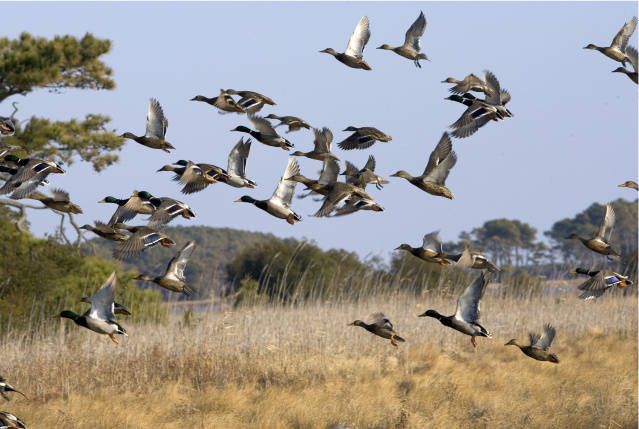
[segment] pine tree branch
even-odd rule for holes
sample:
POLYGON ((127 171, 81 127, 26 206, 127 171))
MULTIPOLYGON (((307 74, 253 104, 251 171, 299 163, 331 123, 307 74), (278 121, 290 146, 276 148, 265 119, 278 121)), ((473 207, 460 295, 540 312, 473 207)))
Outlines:
MULTIPOLYGON (((82 231, 76 223, 72 214, 50 210, 53 212, 61 216, 59 228, 60 235, 69 247, 70 246, 79 247, 83 237, 82 231), (75 241, 73 242, 69 239, 65 232, 64 227, 65 214, 68 214, 69 222, 74 229, 77 236, 75 241)), ((28 232, 28 228, 26 226, 27 216, 26 209, 44 210, 49 209, 45 206, 36 206, 12 200, 4 199, 0 199, 0 205, 8 206, 17 209, 18 218, 16 221, 16 226, 19 231, 24 233, 28 232)))

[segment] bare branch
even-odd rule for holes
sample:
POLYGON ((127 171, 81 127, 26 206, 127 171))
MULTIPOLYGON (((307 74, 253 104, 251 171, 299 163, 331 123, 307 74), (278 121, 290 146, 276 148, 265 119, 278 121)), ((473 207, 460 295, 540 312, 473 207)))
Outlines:
POLYGON ((74 246, 78 248, 80 247, 81 242, 84 238, 82 231, 78 225, 75 221, 73 215, 70 213, 68 213, 69 222, 72 226, 74 229, 76 233, 76 239, 74 243, 74 246))
POLYGON ((59 228, 60 236, 63 238, 67 245, 71 246, 71 243, 67 236, 66 235, 64 229, 64 222, 65 218, 64 213, 57 213, 60 214, 60 223, 59 228))
POLYGON ((14 109, 11 115, 10 116, 11 119, 14 119, 15 115, 18 111, 18 106, 17 108, 18 102, 15 101, 11 103, 14 109))

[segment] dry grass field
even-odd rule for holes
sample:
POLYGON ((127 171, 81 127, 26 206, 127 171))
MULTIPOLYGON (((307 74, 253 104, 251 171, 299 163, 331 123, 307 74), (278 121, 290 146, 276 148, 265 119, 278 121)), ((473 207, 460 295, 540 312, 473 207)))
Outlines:
POLYGON ((597 302, 580 302, 573 295, 527 299, 499 298, 488 293, 483 302, 483 324, 493 332, 494 339, 480 339, 474 352, 468 337, 441 326, 435 319, 415 317, 422 310, 433 307, 451 315, 454 310, 454 298, 398 295, 372 298, 355 303, 325 303, 292 308, 278 307, 256 307, 194 316, 188 324, 178 317, 161 326, 139 325, 123 320, 131 335, 116 346, 105 337, 52 318, 52 332, 29 339, 9 335, 2 339, 0 373, 29 395, 29 401, 18 397, 0 407, 22 417, 31 428, 323 428, 335 427, 346 428, 637 428, 637 297, 610 296, 597 302), (553 349, 562 360, 559 365, 531 360, 515 348, 503 346, 512 337, 524 339, 529 328, 540 329, 543 322, 553 322, 558 332, 553 349), (346 323, 379 310, 384 311, 407 341, 395 350, 389 342, 346 323))

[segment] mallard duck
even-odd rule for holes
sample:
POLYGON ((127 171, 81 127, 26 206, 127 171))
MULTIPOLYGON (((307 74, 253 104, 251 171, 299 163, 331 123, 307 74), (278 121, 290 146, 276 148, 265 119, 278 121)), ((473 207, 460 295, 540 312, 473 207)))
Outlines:
POLYGON ((349 131, 354 132, 344 140, 338 143, 338 147, 343 150, 364 149, 371 147, 376 142, 388 142, 392 140, 392 137, 373 127, 358 127, 350 126, 342 130, 346 132, 349 131))
POLYGON ((490 338, 490 334, 480 323, 480 301, 484 294, 490 279, 490 273, 483 271, 475 281, 468 286, 458 299, 455 314, 448 316, 444 316, 432 309, 420 314, 419 317, 424 317, 426 316, 436 318, 443 325, 454 329, 464 334, 471 336, 471 342, 474 348, 476 347, 476 341, 475 337, 479 336, 490 338))
POLYGON ((628 277, 610 270, 592 271, 582 268, 576 268, 574 272, 576 274, 582 274, 591 277, 577 287, 583 292, 578 297, 587 300, 601 297, 607 290, 616 286, 621 289, 625 288, 634 283, 628 277))
POLYGON ((486 83, 490 90, 485 99, 481 100, 469 93, 465 93, 463 96, 453 95, 446 98, 450 100, 459 102, 469 107, 459 119, 449 127, 455 130, 450 134, 457 138, 464 138, 474 134, 478 129, 482 127, 491 120, 497 121, 514 115, 504 106, 510 101, 511 97, 507 90, 501 89, 500 84, 495 75, 487 69, 484 73, 486 83))
POLYGON ((294 225, 296 221, 300 221, 301 217, 290 208, 293 196, 295 191, 296 181, 288 179, 292 176, 299 175, 300 171, 299 166, 295 158, 290 157, 283 175, 280 180, 276 189, 271 198, 266 200, 257 200, 250 196, 245 195, 234 202, 239 202, 250 203, 275 217, 286 220, 290 225, 294 225))
POLYGON ((611 72, 618 72, 626 74, 634 83, 638 84, 638 53, 636 49, 632 46, 628 45, 625 52, 632 66, 634 71, 627 70, 625 67, 619 67, 611 72))
POLYGON ((234 100, 232 96, 227 93, 223 90, 220 90, 220 94, 218 96, 210 98, 201 95, 197 95, 189 101, 197 101, 206 103, 217 108, 221 114, 228 113, 245 113, 246 111, 234 100))
POLYGON ((99 236, 108 240, 115 241, 126 241, 129 237, 127 234, 120 232, 109 225, 95 220, 95 226, 88 224, 81 226, 80 229, 90 231, 99 236))
POLYGON ((379 212, 384 211, 384 208, 374 201, 373 200, 352 198, 344 203, 342 207, 337 207, 331 217, 343 216, 360 211, 374 211, 379 212))
POLYGON ((440 232, 436 231, 425 235, 423 238, 423 243, 421 247, 416 247, 414 248, 408 244, 403 243, 394 250, 403 250, 409 252, 414 256, 427 262, 436 263, 440 265, 449 265, 450 263, 443 251, 441 242, 438 235, 440 232))
POLYGON ((194 292, 186 284, 184 274, 185 267, 195 248, 195 241, 188 241, 185 245, 170 261, 163 275, 159 277, 154 277, 149 275, 143 274, 137 276, 136 279, 140 280, 153 282, 162 287, 175 292, 181 292, 188 296, 194 292))
POLYGON ((250 113, 254 113, 262 109, 265 104, 272 105, 276 105, 276 103, 270 98, 262 94, 252 91, 237 91, 232 89, 225 90, 225 94, 237 95, 241 97, 237 102, 238 105, 243 108, 246 112, 250 113))
POLYGON ((132 233, 126 240, 119 243, 113 250, 113 258, 120 260, 126 260, 145 250, 158 244, 164 247, 173 247, 176 243, 163 232, 148 226, 130 226, 123 224, 116 224, 114 228, 128 231, 132 233))
POLYGON ((251 146, 251 138, 246 141, 242 138, 241 138, 231 151, 228 156, 226 176, 220 176, 218 180, 233 187, 240 188, 244 187, 249 188, 254 188, 258 185, 253 181, 246 178, 246 174, 245 172, 247 159, 248 159, 251 146))
POLYGON ((50 209, 60 212, 66 213, 79 214, 83 213, 82 209, 77 205, 71 202, 68 192, 60 189, 53 189, 50 196, 48 196, 36 191, 30 194, 28 198, 40 201, 42 204, 50 209))
POLYGON ((405 40, 403 45, 396 47, 392 47, 388 44, 384 44, 377 48, 378 49, 390 50, 403 57, 412 60, 417 68, 421 68, 420 59, 429 60, 425 53, 421 53, 420 40, 425 31, 427 24, 424 14, 421 11, 420 14, 407 31, 405 35, 405 40))
POLYGON ((456 262, 456 266, 463 268, 469 268, 482 270, 486 269, 492 273, 495 273, 501 271, 496 265, 489 261, 486 257, 479 253, 465 248, 461 254, 446 255, 446 259, 456 262))
POLYGON ((25 198, 35 191, 38 186, 44 182, 49 174, 63 174, 66 172, 55 162, 37 158, 20 158, 14 155, 6 155, 3 160, 16 164, 18 167, 13 174, 0 189, 0 194, 7 194, 11 193, 10 197, 13 199, 20 199, 25 198))
POLYGON ((441 83, 451 83, 455 85, 448 90, 454 94, 462 94, 467 93, 471 91, 478 92, 482 92, 486 94, 491 94, 492 92, 490 88, 482 79, 475 75, 471 73, 462 80, 461 81, 450 76, 441 83))
POLYGON ((639 191, 639 185, 637 182, 633 181, 627 181, 621 184, 617 186, 619 187, 623 187, 632 189, 637 190, 639 191))
POLYGON ((4 411, 0 411, 0 429, 27 429, 27 427, 23 420, 10 413, 4 411))
POLYGON ((310 193, 318 194, 326 196, 330 191, 329 185, 336 182, 339 171, 339 164, 333 159, 328 159, 323 161, 323 166, 318 179, 316 180, 308 178, 298 172, 297 174, 287 177, 287 180, 291 180, 305 185, 307 190, 310 190, 310 193))
POLYGON ((370 38, 369 19, 365 16, 363 16, 358 23, 353 33, 350 38, 346 49, 344 53, 339 53, 331 48, 327 48, 318 52, 330 54, 342 63, 352 68, 358 69, 371 70, 371 67, 363 60, 363 51, 370 38))
POLYGON ((389 319, 388 319, 382 312, 370 314, 368 323, 361 320, 356 320, 349 324, 349 326, 359 326, 376 335, 386 339, 389 339, 391 344, 396 347, 398 346, 397 341, 402 342, 406 342, 395 330, 389 319))
POLYGON ((178 216, 181 216, 185 219, 190 219, 196 217, 195 213, 191 209, 186 203, 167 197, 160 197, 160 204, 149 218, 148 226, 152 228, 159 228, 163 225, 166 225, 178 216))
POLYGON ((265 117, 269 119, 279 120, 281 122, 274 127, 274 129, 285 124, 288 128, 287 133, 299 130, 303 128, 308 129, 312 127, 301 118, 293 116, 279 116, 275 114, 270 114, 265 117))
POLYGON ((118 205, 118 207, 108 222, 109 227, 118 223, 124 223, 134 218, 137 214, 150 215, 154 213, 157 207, 161 204, 161 200, 155 197, 146 191, 133 191, 132 195, 126 199, 119 199, 109 195, 97 203, 110 203, 118 205))
POLYGON ((313 215, 316 217, 327 217, 336 209, 339 204, 343 202, 347 204, 351 201, 358 201, 361 199, 374 202, 373 198, 361 188, 344 182, 336 182, 327 185, 315 184, 310 187, 317 192, 321 188, 328 191, 319 210, 313 215))
POLYGON ((0 394, 6 401, 10 401, 10 398, 7 393, 12 392, 13 392, 17 393, 21 395, 26 399, 28 399, 25 394, 18 390, 10 384, 6 382, 6 380, 4 377, 0 376, 0 394))
POLYGON ((165 136, 168 125, 168 121, 165 116, 159 101, 151 97, 148 108, 146 122, 146 130, 144 136, 137 136, 130 132, 123 133, 120 137, 133 140, 144 146, 155 149, 160 149, 169 153, 171 149, 175 149, 175 147, 165 140, 165 136))
POLYGON ((189 160, 179 160, 173 165, 165 165, 156 172, 166 171, 170 171, 175 173, 173 180, 178 182, 184 185, 181 191, 184 194, 190 194, 202 191, 211 184, 216 183, 223 176, 228 176, 225 170, 220 167, 211 164, 199 163, 196 164, 189 160))
POLYGON ((250 135, 258 141, 269 146, 279 147, 287 151, 294 146, 291 142, 279 135, 268 121, 262 117, 251 114, 247 115, 253 126, 257 131, 252 130, 244 126, 238 126, 230 131, 244 132, 250 135))
POLYGON ((615 256, 619 257, 621 254, 608 243, 611 235, 615 220, 615 215, 613 207, 610 204, 606 205, 605 214, 597 234, 592 238, 586 238, 574 233, 570 234, 566 239, 579 239, 588 249, 605 256, 615 256))
POLYGON ((337 207, 342 202, 356 201, 362 199, 370 201, 374 201, 372 197, 361 188, 351 184, 337 181, 339 170, 339 166, 335 160, 326 160, 322 172, 319 179, 313 183, 310 183, 308 187, 315 192, 325 196, 323 203, 319 210, 313 215, 316 217, 325 217, 330 215, 337 207))
POLYGON ((418 176, 413 176, 401 169, 390 177, 400 177, 405 179, 418 188, 432 195, 444 197, 453 200, 453 195, 449 189, 444 185, 451 169, 453 168, 457 161, 456 153, 452 149, 452 143, 448 134, 445 131, 438 144, 431 154, 427 165, 422 175, 418 176))
POLYGON ((366 163, 362 169, 358 169, 355 165, 346 160, 346 166, 345 171, 341 174, 346 176, 347 182, 354 185, 365 189, 368 184, 374 183, 377 189, 381 190, 384 184, 390 183, 386 179, 374 173, 376 162, 374 156, 370 155, 366 163))
POLYGON ((505 344, 506 346, 511 345, 517 346, 524 354, 538 361, 546 361, 558 364, 560 361, 556 354, 550 352, 549 350, 555 337, 556 331, 554 327, 548 324, 544 324, 544 333, 540 336, 536 333, 529 333, 529 345, 520 345, 516 339, 512 339, 505 344))
POLYGON ((0 134, 3 135, 13 135, 15 132, 15 126, 14 119, 10 117, 6 117, 0 116, 0 134))
MULTIPOLYGON (((133 314, 123 305, 119 303, 115 302, 114 303, 114 311, 113 309, 114 314, 119 314, 123 315, 130 316, 133 314)), ((89 297, 82 297, 80 301, 86 303, 91 303, 91 298, 89 297)))
POLYGON ((606 56, 616 61, 621 62, 623 66, 625 66, 625 62, 630 60, 626 52, 627 43, 637 27, 637 18, 634 17, 626 23, 625 23, 613 39, 609 47, 599 47, 593 44, 589 44, 583 48, 586 49, 597 50, 606 56))
POLYGON ((339 160, 339 158, 331 152, 331 145, 333 138, 331 130, 325 127, 321 129, 313 128, 314 138, 314 149, 308 152, 296 151, 291 154, 291 156, 301 156, 316 160, 322 161, 329 159, 339 160))
POLYGON ((66 310, 60 313, 60 318, 68 318, 74 321, 78 325, 86 328, 100 334, 107 335, 115 344, 119 344, 115 336, 117 334, 127 336, 126 330, 117 322, 113 311, 114 307, 115 289, 117 281, 115 272, 113 272, 106 281, 91 298, 91 308, 82 315, 78 315, 72 311, 66 310))

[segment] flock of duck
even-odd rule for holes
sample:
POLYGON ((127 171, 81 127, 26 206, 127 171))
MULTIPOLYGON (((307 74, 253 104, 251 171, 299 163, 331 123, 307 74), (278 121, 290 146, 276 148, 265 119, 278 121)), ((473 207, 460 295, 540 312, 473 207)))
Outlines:
MULTIPOLYGON (((274 192, 269 199, 259 200, 245 194, 235 201, 248 203, 292 225, 302 219, 291 207, 296 185, 303 184, 309 195, 324 197, 315 217, 342 216, 361 211, 384 211, 365 188, 373 183, 379 191, 389 181, 375 173, 376 161, 372 154, 361 169, 346 160, 343 181, 337 180, 340 173, 339 158, 332 151, 333 133, 327 128, 315 128, 298 116, 256 115, 264 107, 277 105, 272 99, 258 92, 227 89, 213 97, 198 95, 191 99, 214 107, 222 114, 245 114, 252 127, 240 125, 230 131, 248 134, 237 142, 228 155, 226 168, 211 164, 182 160, 162 166, 157 172, 172 172, 184 195, 203 191, 210 185, 220 182, 236 188, 254 188, 258 185, 246 176, 246 165, 253 142, 287 151, 295 146, 275 130, 282 125, 288 133, 303 130, 313 130, 314 142, 313 150, 292 152, 274 192), (295 157, 304 157, 322 162, 322 168, 317 180, 302 175, 295 157)), ((511 97, 491 71, 485 71, 483 79, 473 73, 460 80, 450 77, 442 81, 452 85, 448 99, 464 105, 466 109, 442 136, 430 155, 423 173, 417 177, 401 169, 390 176, 402 178, 427 194, 452 199, 453 195, 444 182, 457 161, 451 138, 465 138, 471 136, 490 121, 497 122, 513 116, 506 106, 511 97)), ((104 239, 118 243, 113 252, 114 259, 125 260, 155 246, 172 247, 176 244, 162 228, 178 216, 187 219, 195 217, 193 210, 184 202, 168 197, 157 197, 146 191, 135 191, 127 198, 106 197, 101 202, 115 204, 117 208, 109 220, 81 226, 104 239), (126 225, 138 215, 149 215, 146 225, 126 225)), ((492 337, 480 320, 480 303, 493 273, 500 269, 480 253, 467 248, 461 254, 446 254, 436 232, 425 235, 421 246, 400 245, 396 250, 403 250, 428 263, 481 270, 481 274, 459 296, 455 313, 447 317, 431 308, 418 316, 435 318, 443 325, 469 336, 474 349, 477 337, 492 337)), ((49 196, 37 190, 48 183, 48 175, 65 173, 62 167, 52 160, 18 157, 7 148, 0 150, 0 173, 5 182, 0 191, 14 199, 34 199, 56 212, 82 214, 81 208, 72 202, 67 192, 55 188, 49 196)), ((69 310, 60 313, 60 317, 73 320, 77 325, 107 336, 117 345, 117 335, 127 335, 126 330, 116 320, 115 314, 131 315, 125 306, 115 302, 116 276, 114 272, 91 297, 80 298, 91 306, 81 315, 69 310)), ((120 136, 145 146, 169 153, 176 148, 166 139, 168 121, 159 102, 152 98, 148 105, 145 134, 140 136, 127 131, 120 136)), ((627 44, 636 27, 637 18, 623 25, 609 47, 587 45, 623 65, 613 71, 624 73, 637 84, 637 50, 627 44), (634 73, 625 68, 626 61, 634 67, 634 73)), ((191 290, 186 283, 184 269, 195 248, 195 241, 190 241, 169 261, 165 272, 158 276, 143 274, 136 279, 151 282, 169 290, 189 295, 191 290)), ((368 17, 362 17, 350 38, 346 49, 342 54, 330 48, 319 51, 331 55, 346 66, 357 69, 372 70, 362 56, 371 34, 368 17)), ((579 288, 583 299, 597 298, 613 287, 625 288, 632 283, 627 276, 605 269, 593 271, 578 267, 575 272, 589 277, 579 288)), ((390 50, 421 67, 420 60, 429 60, 421 51, 420 40, 426 30, 426 19, 422 11, 406 32, 403 45, 396 47, 384 44, 377 49, 390 50)), ((549 351, 557 331, 549 324, 544 324, 542 334, 530 333, 527 346, 512 338, 506 345, 516 345, 526 355, 537 360, 559 363, 558 357, 549 351)), ((608 243, 614 223, 614 209, 607 204, 600 230, 592 237, 569 236, 581 241, 589 250, 609 258, 620 257, 619 252, 608 243)), ((351 133, 336 145, 344 151, 369 148, 376 143, 391 142, 391 136, 371 126, 362 127, 348 126, 343 131, 351 133)), ((356 320, 352 324, 390 341, 393 347, 404 341, 384 313, 373 313, 367 322, 356 320)), ((0 412, 0 428, 26 428, 24 422, 10 413, 0 412)), ((15 133, 13 118, 0 117, 0 134, 9 135, 15 133)), ((7 392, 21 393, 0 376, 0 394, 8 400, 7 392)), ((629 181, 618 186, 639 190, 637 182, 629 181)))

